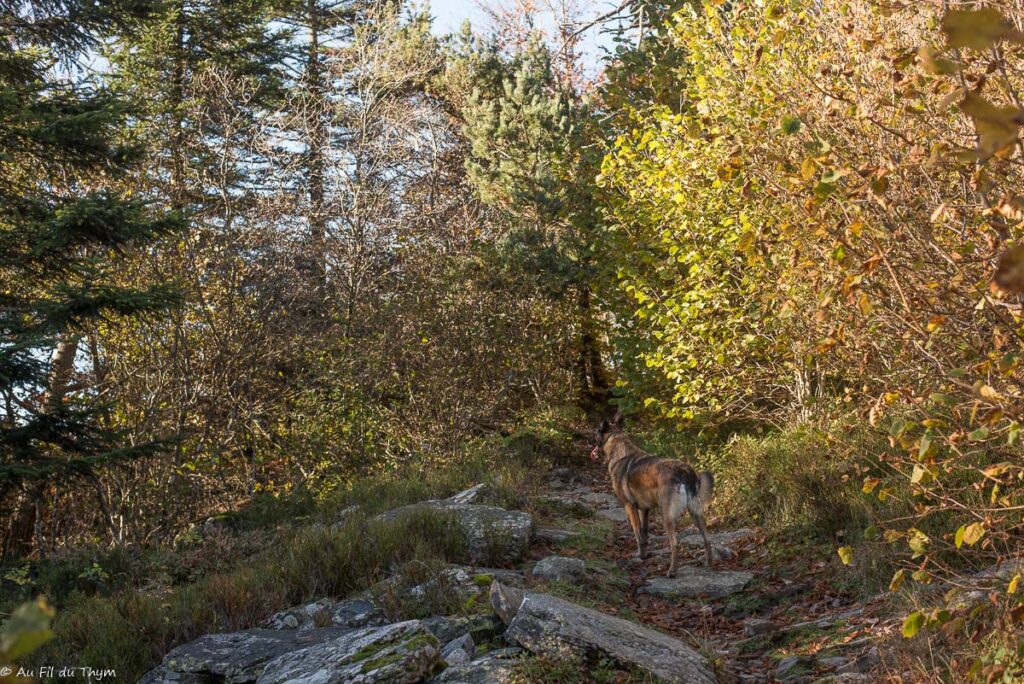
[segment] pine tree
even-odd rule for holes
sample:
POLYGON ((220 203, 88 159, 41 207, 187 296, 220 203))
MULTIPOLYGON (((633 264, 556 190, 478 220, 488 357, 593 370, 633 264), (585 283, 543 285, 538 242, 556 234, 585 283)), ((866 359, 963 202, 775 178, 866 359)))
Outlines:
POLYGON ((122 446, 116 434, 100 428, 94 398, 75 383, 77 354, 81 332, 101 317, 146 315, 166 309, 177 297, 167 287, 129 288, 117 285, 118 256, 180 226, 171 214, 154 214, 142 200, 124 198, 112 190, 112 182, 132 164, 132 150, 114 142, 126 114, 123 105, 89 77, 80 59, 124 19, 146 10, 142 2, 104 3, 62 1, 6 4, 0 18, 6 32, 0 42, 0 361, 0 393, 6 410, 0 425, 0 501, 17 503, 1 549, 6 553, 26 553, 30 548, 38 511, 47 487, 59 478, 95 478, 96 466, 148 452, 153 445, 122 446))
POLYGON ((576 315, 574 367, 581 391, 580 403, 588 408, 599 406, 607 396, 608 381, 597 338, 590 282, 593 277, 590 242, 600 219, 596 211, 594 179, 601 159, 597 148, 590 143, 595 114, 585 99, 555 72, 550 51, 535 35, 522 52, 505 58, 495 47, 477 43, 464 48, 462 58, 474 73, 474 89, 463 108, 464 132, 473 147, 466 163, 467 175, 485 202, 500 209, 510 225, 499 258, 499 268, 553 298, 565 299, 576 315))

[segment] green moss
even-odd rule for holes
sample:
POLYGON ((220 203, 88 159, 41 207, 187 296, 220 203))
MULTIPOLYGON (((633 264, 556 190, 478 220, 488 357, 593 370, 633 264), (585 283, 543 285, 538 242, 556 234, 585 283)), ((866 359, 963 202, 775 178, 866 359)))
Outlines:
POLYGON ((396 653, 392 653, 369 661, 364 664, 361 669, 362 674, 366 674, 380 668, 401 660, 402 656, 396 653))
POLYGON ((358 651, 351 657, 350 662, 356 663, 370 658, 392 644, 385 642, 374 642, 365 646, 358 651))
POLYGON ((478 574, 473 577, 473 581, 479 586, 485 587, 489 587, 493 581, 493 577, 488 574, 478 574))

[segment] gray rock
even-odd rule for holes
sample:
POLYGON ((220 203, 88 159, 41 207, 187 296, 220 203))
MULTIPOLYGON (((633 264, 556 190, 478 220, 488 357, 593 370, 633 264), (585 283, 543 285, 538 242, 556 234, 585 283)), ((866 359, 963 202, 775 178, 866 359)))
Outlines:
POLYGON ((682 684, 713 684, 716 680, 704 658, 686 644, 649 628, 548 595, 532 593, 525 595, 506 632, 506 639, 536 654, 554 658, 608 656, 621 663, 641 669, 664 681, 682 684))
POLYGON ((656 577, 651 579, 638 592, 669 599, 705 597, 709 598, 720 598, 741 591, 749 584, 753 577, 751 573, 743 571, 721 571, 702 567, 685 566, 678 568, 676 578, 656 577))
POLYGON ((437 684, 522 684, 522 678, 516 676, 515 670, 518 660, 523 656, 524 650, 517 648, 506 648, 493 651, 471 662, 451 666, 444 670, 441 674, 430 681, 437 684))
POLYGON ((199 674, 193 673, 184 673, 172 671, 161 665, 145 674, 138 682, 138 684, 214 684, 219 681, 219 678, 212 675, 199 674))
POLYGON ((841 656, 830 657, 818 658, 817 662, 819 666, 832 670, 837 670, 847 665, 851 662, 848 658, 841 656))
POLYGON ((870 682, 871 680, 867 675, 855 673, 844 673, 840 674, 830 675, 815 680, 813 684, 861 684, 870 682))
POLYGON ((621 503, 614 495, 602 492, 594 492, 588 489, 584 488, 584 493, 579 497, 584 501, 592 505, 596 508, 605 508, 622 507, 621 503))
POLYGON ((779 663, 776 669, 775 676, 779 679, 785 680, 805 675, 814 670, 815 664, 815 659, 805 656, 796 655, 783 658, 779 663))
POLYGON ((228 684, 235 684, 255 681, 267 663, 280 655, 336 638, 345 631, 337 628, 325 628, 303 633, 293 630, 252 629, 231 633, 207 634, 194 641, 178 646, 166 655, 162 664, 167 670, 179 673, 213 675, 223 679, 228 684))
POLYGON ((507 586, 496 581, 492 583, 490 590, 490 603, 497 614, 504 624, 508 625, 516 615, 525 597, 525 592, 519 589, 507 586))
POLYGON ((534 536, 537 541, 552 544, 557 544, 565 541, 572 537, 573 533, 567 530, 552 528, 541 528, 536 530, 534 536))
POLYGON ((490 487, 485 483, 480 483, 454 495, 445 500, 454 504, 471 504, 480 502, 490 492, 490 487))
POLYGON ((341 510, 335 515, 335 519, 331 526, 332 530, 339 530, 347 525, 350 520, 360 511, 360 507, 357 505, 351 505, 341 510))
POLYGON ((623 523, 628 521, 628 516, 623 508, 619 507, 620 508, 614 508, 600 509, 596 511, 596 515, 600 516, 613 522, 623 523))
POLYGON ((263 623, 267 627, 273 629, 293 629, 297 628, 312 629, 316 627, 332 625, 348 628, 357 628, 382 625, 388 623, 379 607, 366 600, 352 599, 341 601, 334 601, 325 598, 313 603, 294 607, 277 613, 263 623))
POLYGON ((441 655, 443 660, 450 665, 466 663, 472 660, 476 651, 476 646, 471 635, 467 633, 450 642, 442 648, 441 655))
POLYGON ((551 508, 558 509, 580 516, 590 516, 593 512, 592 508, 578 500, 568 496, 555 496, 549 495, 539 497, 538 502, 551 508))
POLYGON ((537 562, 532 571, 534 577, 550 580, 567 581, 577 580, 584 575, 585 569, 585 562, 581 559, 558 556, 549 556, 537 562))
POLYGON ((473 637, 474 641, 489 641, 504 631, 504 625, 496 615, 475 615, 468 617, 434 616, 421 620, 422 624, 438 639, 442 646, 467 634, 473 637))
POLYGON ((531 514, 520 511, 509 511, 501 508, 443 501, 426 501, 395 509, 377 517, 382 520, 396 520, 406 516, 431 511, 452 518, 465 543, 470 561, 474 563, 495 562, 514 562, 522 556, 530 543, 533 521, 531 514))
POLYGON ((744 634, 749 637, 772 633, 779 630, 779 626, 770 620, 757 618, 748 618, 743 624, 744 634))
POLYGON ((418 621, 414 620, 378 627, 370 627, 353 631, 335 639, 282 655, 269 662, 257 680, 258 684, 330 684, 353 683, 368 684, 378 682, 409 684, 423 680, 438 661, 440 649, 437 639, 418 621))
POLYGON ((841 674, 849 673, 860 674, 867 674, 877 667, 882 662, 877 647, 872 647, 869 651, 863 654, 851 662, 838 668, 837 672, 841 674))

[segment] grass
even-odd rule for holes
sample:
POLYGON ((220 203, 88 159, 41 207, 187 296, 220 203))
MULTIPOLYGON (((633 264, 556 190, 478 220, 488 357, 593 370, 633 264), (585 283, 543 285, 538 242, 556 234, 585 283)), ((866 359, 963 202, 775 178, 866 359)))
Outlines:
MULTIPOLYGON (((264 496, 229 517, 228 529, 177 548, 95 551, 41 563, 19 564, 8 571, 22 583, 4 600, 14 605, 25 595, 44 593, 57 605, 56 638, 32 656, 34 663, 62 663, 116 670, 120 680, 137 680, 172 648, 206 633, 251 628, 279 610, 326 596, 341 597, 368 589, 397 573, 425 581, 447 564, 467 561, 465 551, 449 517, 428 511, 387 522, 373 519, 376 513, 426 499, 446 497, 478 482, 489 483, 487 503, 512 508, 526 503, 532 486, 528 474, 552 459, 570 438, 548 429, 535 441, 540 453, 528 452, 524 432, 505 439, 476 440, 447 459, 412 464, 398 471, 365 475, 315 501, 306 492, 279 500, 280 508, 264 496), (354 506, 358 509, 336 524, 339 512, 354 506), (92 570, 82 579, 83 568, 92 570)), ((472 612, 475 607, 445 605, 452 612, 472 612)))

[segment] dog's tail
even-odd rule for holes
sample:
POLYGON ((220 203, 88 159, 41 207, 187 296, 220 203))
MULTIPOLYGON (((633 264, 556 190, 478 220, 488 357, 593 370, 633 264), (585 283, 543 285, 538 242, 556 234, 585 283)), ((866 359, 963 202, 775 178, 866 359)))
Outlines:
POLYGON ((701 511, 706 510, 710 504, 713 495, 714 483, 714 475, 709 471, 701 471, 698 476, 698 485, 697 498, 700 503, 701 511))

